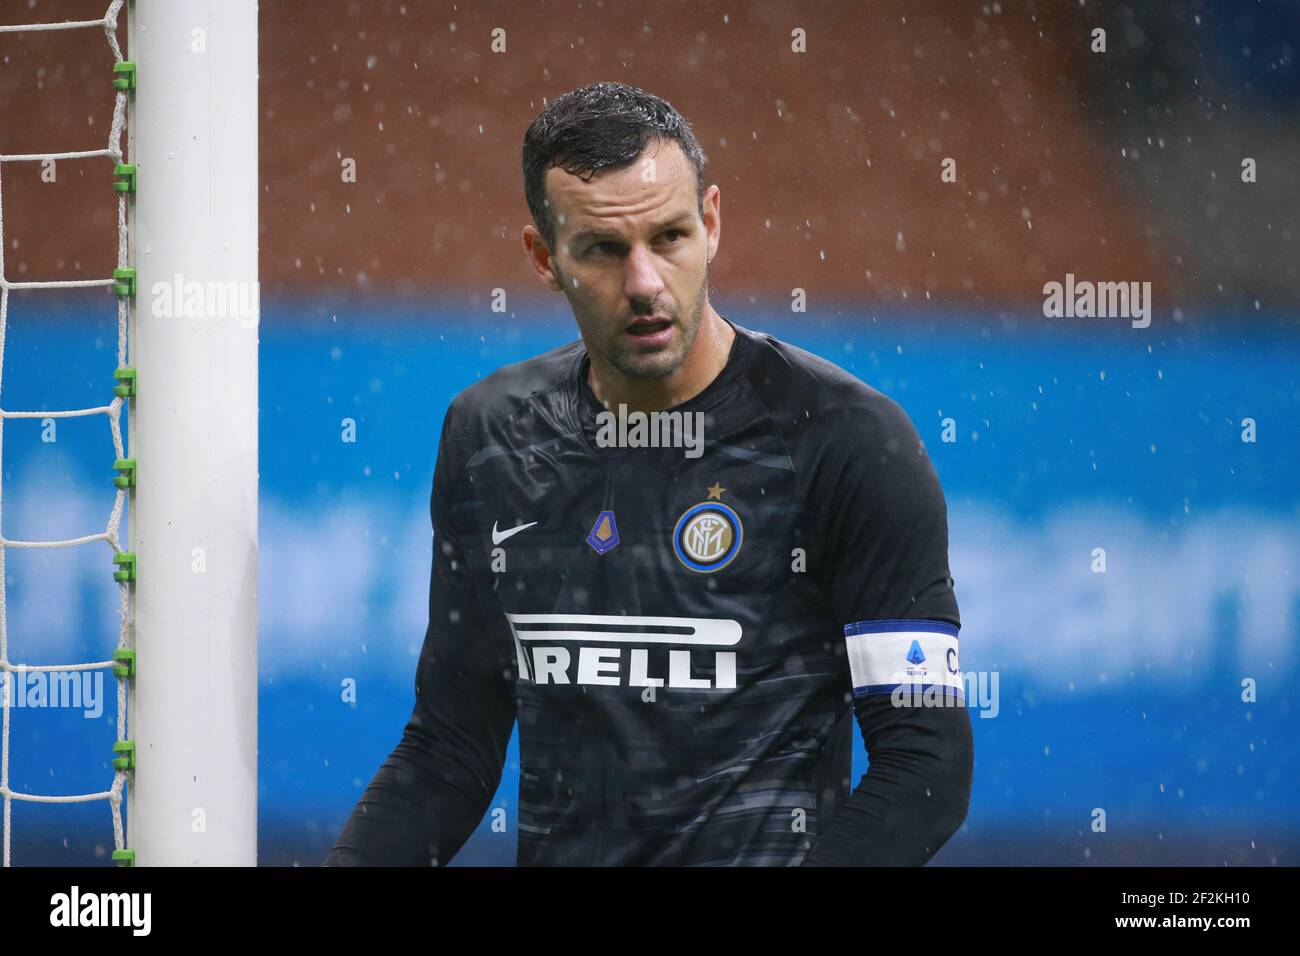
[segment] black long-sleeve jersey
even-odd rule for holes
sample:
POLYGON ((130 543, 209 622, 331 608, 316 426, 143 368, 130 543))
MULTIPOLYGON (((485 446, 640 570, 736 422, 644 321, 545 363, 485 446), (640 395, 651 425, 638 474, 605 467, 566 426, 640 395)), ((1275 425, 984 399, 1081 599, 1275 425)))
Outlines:
POLYGON ((971 730, 957 658, 959 616, 948 567, 946 506, 934 469, 911 422, 896 403, 823 358, 733 324, 736 334, 725 368, 701 393, 648 424, 629 414, 613 426, 587 383, 588 354, 580 341, 500 370, 456 396, 444 420, 431 503, 434 539, 428 630, 417 666, 415 707, 401 740, 362 795, 325 863, 430 865, 448 863, 481 820, 500 780, 515 719, 520 733, 519 865, 754 865, 924 863, 942 846, 966 815, 972 776, 971 730), (852 715, 862 728, 871 767, 850 793, 852 715))

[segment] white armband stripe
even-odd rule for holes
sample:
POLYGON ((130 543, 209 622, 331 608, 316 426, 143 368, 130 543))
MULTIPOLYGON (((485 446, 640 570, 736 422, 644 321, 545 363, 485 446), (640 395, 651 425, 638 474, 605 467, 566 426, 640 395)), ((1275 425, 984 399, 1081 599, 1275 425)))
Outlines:
POLYGON ((845 626, 845 636, 854 695, 891 693, 902 685, 922 689, 936 685, 963 697, 963 686, 958 659, 957 627, 946 622, 922 620, 858 621, 845 626))

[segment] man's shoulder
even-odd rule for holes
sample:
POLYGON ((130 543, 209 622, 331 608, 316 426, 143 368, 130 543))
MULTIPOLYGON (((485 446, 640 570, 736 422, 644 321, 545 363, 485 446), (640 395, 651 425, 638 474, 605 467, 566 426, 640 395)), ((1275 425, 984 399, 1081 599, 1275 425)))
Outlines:
POLYGON ((575 371, 584 347, 580 339, 528 359, 500 367, 484 378, 459 392, 452 400, 450 412, 464 427, 483 426, 512 416, 525 406, 557 391, 575 371))
POLYGON ((778 423, 791 425, 801 435, 823 437, 844 434, 844 429, 861 435, 865 429, 878 434, 912 430, 906 413, 895 400, 830 360, 766 333, 737 328, 739 334, 746 334, 754 346, 755 359, 748 376, 752 387, 778 423))

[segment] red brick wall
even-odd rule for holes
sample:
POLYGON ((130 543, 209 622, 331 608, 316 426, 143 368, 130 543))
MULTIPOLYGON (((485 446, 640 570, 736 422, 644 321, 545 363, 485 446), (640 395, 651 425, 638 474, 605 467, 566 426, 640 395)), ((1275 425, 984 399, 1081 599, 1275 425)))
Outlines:
MULTIPOLYGON (((515 296, 541 291, 522 255, 518 231, 528 220, 519 168, 522 134, 545 100, 599 78, 631 82, 668 99, 691 121, 710 160, 707 176, 722 189, 723 242, 711 272, 718 288, 786 297, 798 285, 814 296, 894 301, 931 296, 961 304, 1040 300, 1042 283, 1065 275, 1158 280, 1161 266, 1142 234, 1143 214, 1115 179, 1103 123, 1080 107, 1078 58, 1087 54, 1089 24, 1064 4, 997 6, 966 3, 633 3, 607 2, 459 3, 383 0, 263 0, 261 7, 261 275, 264 291, 337 285, 379 294, 434 291, 478 298, 499 285, 515 296), (357 183, 341 182, 341 156, 357 160, 357 183), (943 157, 956 159, 957 183, 939 181, 943 157), (791 52, 791 30, 805 29, 808 53, 791 52), (506 53, 490 51, 493 29, 505 29, 506 53)), ((0 152, 37 151, 102 146, 111 114, 110 55, 101 32, 0 35, 0 152)), ((36 164, 5 164, 6 272, 11 279, 105 276, 113 264, 113 203, 107 160, 60 163, 58 183, 44 184, 36 164)), ((5 23, 101 15, 107 0, 0 4, 5 23)), ((161 79, 141 63, 140 83, 161 79)))

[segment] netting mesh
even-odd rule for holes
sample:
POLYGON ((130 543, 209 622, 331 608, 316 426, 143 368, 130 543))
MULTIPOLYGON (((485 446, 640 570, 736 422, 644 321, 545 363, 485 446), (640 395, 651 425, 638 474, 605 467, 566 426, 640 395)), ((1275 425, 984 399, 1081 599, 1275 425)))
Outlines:
MULTIPOLYGON (((12 790, 9 777, 12 676, 35 672, 72 672, 114 668, 115 660, 80 663, 33 665, 10 662, 6 609, 6 554, 9 549, 72 547, 105 540, 116 556, 123 555, 119 532, 128 489, 119 485, 105 530, 71 539, 54 541, 11 540, 4 535, 3 506, 3 440, 8 420, 82 417, 101 414, 107 416, 117 459, 126 459, 121 427, 121 412, 125 399, 119 394, 104 406, 58 411, 12 411, 3 407, 4 354, 10 290, 62 289, 97 286, 116 286, 118 279, 105 279, 10 282, 5 275, 4 250, 3 176, 6 163, 106 157, 115 165, 123 163, 121 141, 126 119, 128 92, 120 88, 116 93, 113 119, 106 148, 30 154, 0 154, 0 713, 0 796, 3 800, 3 866, 11 865, 11 808, 14 800, 51 804, 107 800, 111 809, 115 849, 124 850, 123 795, 130 771, 116 768, 110 789, 98 792, 66 795, 33 794, 12 790)), ((116 64, 125 62, 117 39, 117 19, 124 0, 113 0, 100 20, 0 26, 0 33, 76 29, 103 29, 116 64)), ((131 623, 131 586, 129 580, 119 580, 119 610, 118 649, 130 649, 133 642, 131 623)), ((117 268, 128 268, 127 192, 118 192, 117 211, 118 240, 117 268)), ((129 296, 117 296, 118 333, 117 367, 126 369, 129 296)), ((117 689, 117 741, 126 742, 128 677, 115 674, 117 689)))

